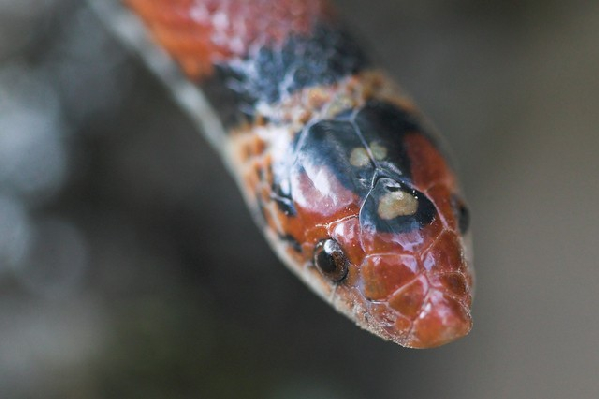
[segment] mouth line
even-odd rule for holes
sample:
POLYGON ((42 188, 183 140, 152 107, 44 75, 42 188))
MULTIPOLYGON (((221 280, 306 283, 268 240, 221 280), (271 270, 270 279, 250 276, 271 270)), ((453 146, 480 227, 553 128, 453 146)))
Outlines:
POLYGON ((367 305, 364 310, 368 315, 366 323, 371 326, 374 322, 378 325, 374 330, 379 331, 378 335, 395 342, 403 346, 416 349, 437 347, 466 336, 471 329, 472 325, 471 311, 466 299, 451 293, 440 287, 433 285, 424 271, 408 281, 397 290, 390 297, 400 291, 406 286, 424 277, 427 287, 420 307, 410 319, 399 311, 390 307, 389 299, 381 300, 372 300, 365 297, 367 305), (398 317, 404 318, 410 323, 407 331, 399 329, 393 324, 386 323, 383 317, 371 306, 383 306, 390 312, 398 317), (429 337, 419 336, 418 329, 428 330, 432 332, 429 337), (434 302, 440 302, 436 308, 434 302), (450 299, 449 305, 445 300, 450 299))

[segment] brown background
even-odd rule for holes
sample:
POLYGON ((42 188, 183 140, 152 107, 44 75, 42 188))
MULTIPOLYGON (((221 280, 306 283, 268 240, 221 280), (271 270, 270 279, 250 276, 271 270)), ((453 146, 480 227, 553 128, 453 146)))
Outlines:
POLYGON ((477 292, 474 307, 475 327, 467 339, 432 351, 407 350, 379 340, 355 327, 320 301, 279 264, 250 220, 233 183, 214 154, 153 76, 104 31, 101 24, 76 0, 4 0, 0 6, 0 398, 400 398, 596 398, 599 393, 599 176, 599 94, 599 3, 588 1, 546 1, 404 0, 338 1, 343 13, 390 72, 403 84, 452 144, 473 214, 477 292))

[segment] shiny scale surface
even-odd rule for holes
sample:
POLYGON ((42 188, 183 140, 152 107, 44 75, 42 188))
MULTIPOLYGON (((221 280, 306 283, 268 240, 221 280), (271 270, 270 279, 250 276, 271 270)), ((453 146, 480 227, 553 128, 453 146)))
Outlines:
POLYGON ((273 249, 277 252, 285 264, 317 293, 359 325, 382 337, 408 347, 423 348, 437 346, 467 335, 472 323, 470 313, 473 279, 468 246, 468 212, 454 176, 438 144, 414 106, 386 75, 373 68, 351 36, 336 20, 326 1, 289 1, 129 0, 125 2, 143 19, 154 40, 172 56, 198 90, 206 95, 225 128, 219 148, 273 249))

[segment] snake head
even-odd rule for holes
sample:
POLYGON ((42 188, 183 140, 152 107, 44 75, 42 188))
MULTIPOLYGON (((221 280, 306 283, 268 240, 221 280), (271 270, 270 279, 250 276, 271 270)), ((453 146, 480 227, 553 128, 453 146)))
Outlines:
POLYGON ((470 267, 468 241, 468 212, 464 201, 459 194, 453 173, 433 140, 424 133, 412 115, 392 104, 371 103, 347 115, 313 124, 300 139, 290 185, 297 214, 306 227, 304 252, 313 254, 307 265, 308 282, 337 308, 363 327, 382 337, 408 347, 425 348, 438 346, 466 335, 472 326, 470 311, 472 297, 473 275, 470 267))

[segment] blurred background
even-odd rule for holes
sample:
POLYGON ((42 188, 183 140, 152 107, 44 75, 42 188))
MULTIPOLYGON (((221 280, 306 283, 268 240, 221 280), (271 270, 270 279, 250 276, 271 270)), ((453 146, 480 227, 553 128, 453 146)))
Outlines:
POLYGON ((599 133, 599 2, 580 1, 375 0, 368 2, 343 0, 342 13, 385 67, 402 83, 452 144, 473 215, 477 293, 474 305, 475 326, 468 338, 432 351, 407 350, 383 341, 355 327, 312 294, 278 262, 251 221, 231 178, 187 117, 172 102, 168 93, 135 57, 122 48, 80 0, 0 0, 0 398, 256 398, 279 399, 398 398, 599 398, 599 133))

